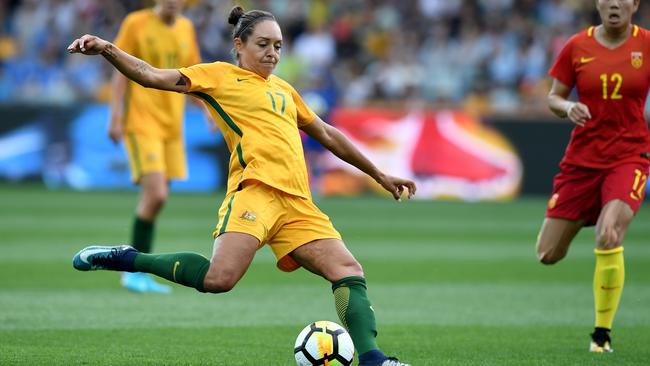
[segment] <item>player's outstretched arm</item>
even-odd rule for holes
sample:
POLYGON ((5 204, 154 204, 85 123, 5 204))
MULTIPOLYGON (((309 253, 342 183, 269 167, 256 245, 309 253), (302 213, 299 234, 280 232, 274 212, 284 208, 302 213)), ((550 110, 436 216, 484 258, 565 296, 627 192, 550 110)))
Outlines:
POLYGON ((588 107, 582 103, 568 100, 571 90, 571 88, 554 78, 548 97, 548 104, 551 111, 559 117, 564 118, 568 117, 575 124, 582 127, 585 125, 586 121, 592 118, 589 111, 588 107))
POLYGON ((324 122, 317 116, 314 121, 300 128, 306 133, 320 143, 339 158, 356 167, 373 178, 385 189, 391 193, 396 200, 399 200, 405 189, 409 199, 416 193, 416 187, 415 183, 409 180, 384 174, 354 146, 348 138, 336 128, 324 122))
POLYGON ((111 43, 93 35, 85 35, 71 42, 67 49, 69 53, 81 53, 85 55, 101 55, 123 74, 130 79, 145 87, 180 92, 187 92, 189 89, 189 82, 177 69, 159 69, 152 66, 142 60, 130 55, 111 43))

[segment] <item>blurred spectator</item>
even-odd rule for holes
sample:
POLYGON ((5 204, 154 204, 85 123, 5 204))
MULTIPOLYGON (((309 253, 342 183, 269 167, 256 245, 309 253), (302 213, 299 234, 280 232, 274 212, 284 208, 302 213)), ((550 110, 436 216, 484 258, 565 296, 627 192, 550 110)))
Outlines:
MULTIPOLYGON (((273 12, 284 27, 283 60, 276 73, 303 89, 308 90, 329 109, 338 103, 360 105, 384 101, 399 102, 417 100, 435 106, 467 107, 478 113, 508 113, 524 110, 543 110, 549 64, 572 33, 599 21, 592 0, 257 0, 236 1, 249 9, 260 8, 273 12)), ((153 4, 147 0, 0 0, 0 102, 67 103, 88 100, 106 101, 110 76, 101 60, 85 61, 78 57, 66 57, 64 52, 68 42, 75 36, 85 33, 94 33, 109 40, 114 38, 120 23, 127 12, 153 4)), ((226 15, 235 1, 213 0, 186 0, 187 15, 194 21, 204 62, 220 60, 232 62, 230 28, 226 23, 226 15)), ((650 27, 650 4, 641 2, 637 18, 640 26, 650 27)))

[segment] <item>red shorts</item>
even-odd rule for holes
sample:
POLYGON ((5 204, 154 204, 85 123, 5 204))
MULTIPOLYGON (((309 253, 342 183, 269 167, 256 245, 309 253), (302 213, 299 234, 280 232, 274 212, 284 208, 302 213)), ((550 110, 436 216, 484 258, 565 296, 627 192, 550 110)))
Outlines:
POLYGON ((560 172, 555 176, 553 192, 547 206, 546 217, 553 218, 561 218, 575 220, 585 220, 586 226, 595 225, 602 209, 606 203, 616 199, 626 202, 636 214, 643 200, 649 171, 649 165, 640 163, 627 163, 607 169, 597 169, 587 168, 566 164, 561 166, 560 172))

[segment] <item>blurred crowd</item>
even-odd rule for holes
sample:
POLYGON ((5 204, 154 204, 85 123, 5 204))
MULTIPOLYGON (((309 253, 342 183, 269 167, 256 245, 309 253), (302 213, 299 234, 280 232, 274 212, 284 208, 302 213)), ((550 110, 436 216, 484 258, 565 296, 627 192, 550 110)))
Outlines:
MULTIPOLYGON (((259 8, 274 12, 282 27, 285 43, 278 74, 311 96, 309 101, 324 111, 335 105, 404 104, 463 108, 481 114, 545 110, 545 95, 548 89, 547 70, 564 43, 574 32, 600 22, 593 0, 270 0, 263 1, 187 0, 185 13, 195 24, 204 62, 223 60, 232 62, 230 28, 226 21, 230 9, 236 3, 247 9, 259 8)), ((97 57, 68 56, 65 48, 76 36, 89 33, 113 40, 126 13, 154 4, 152 0, 0 0, 0 103, 75 103, 81 101, 105 101, 109 99, 111 67, 97 57)), ((643 1, 634 22, 644 27, 650 26, 650 6, 643 1)))

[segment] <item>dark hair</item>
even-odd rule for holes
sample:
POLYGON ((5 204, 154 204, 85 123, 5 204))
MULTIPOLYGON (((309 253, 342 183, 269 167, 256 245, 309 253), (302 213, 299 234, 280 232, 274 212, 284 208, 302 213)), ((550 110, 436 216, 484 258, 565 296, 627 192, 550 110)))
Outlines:
POLYGON ((269 20, 276 21, 274 15, 269 12, 260 10, 253 10, 246 12, 244 10, 241 6, 234 6, 231 11, 228 18, 228 23, 233 25, 234 27, 232 34, 233 39, 240 38, 245 43, 250 35, 252 34, 256 24, 264 20, 269 20))

